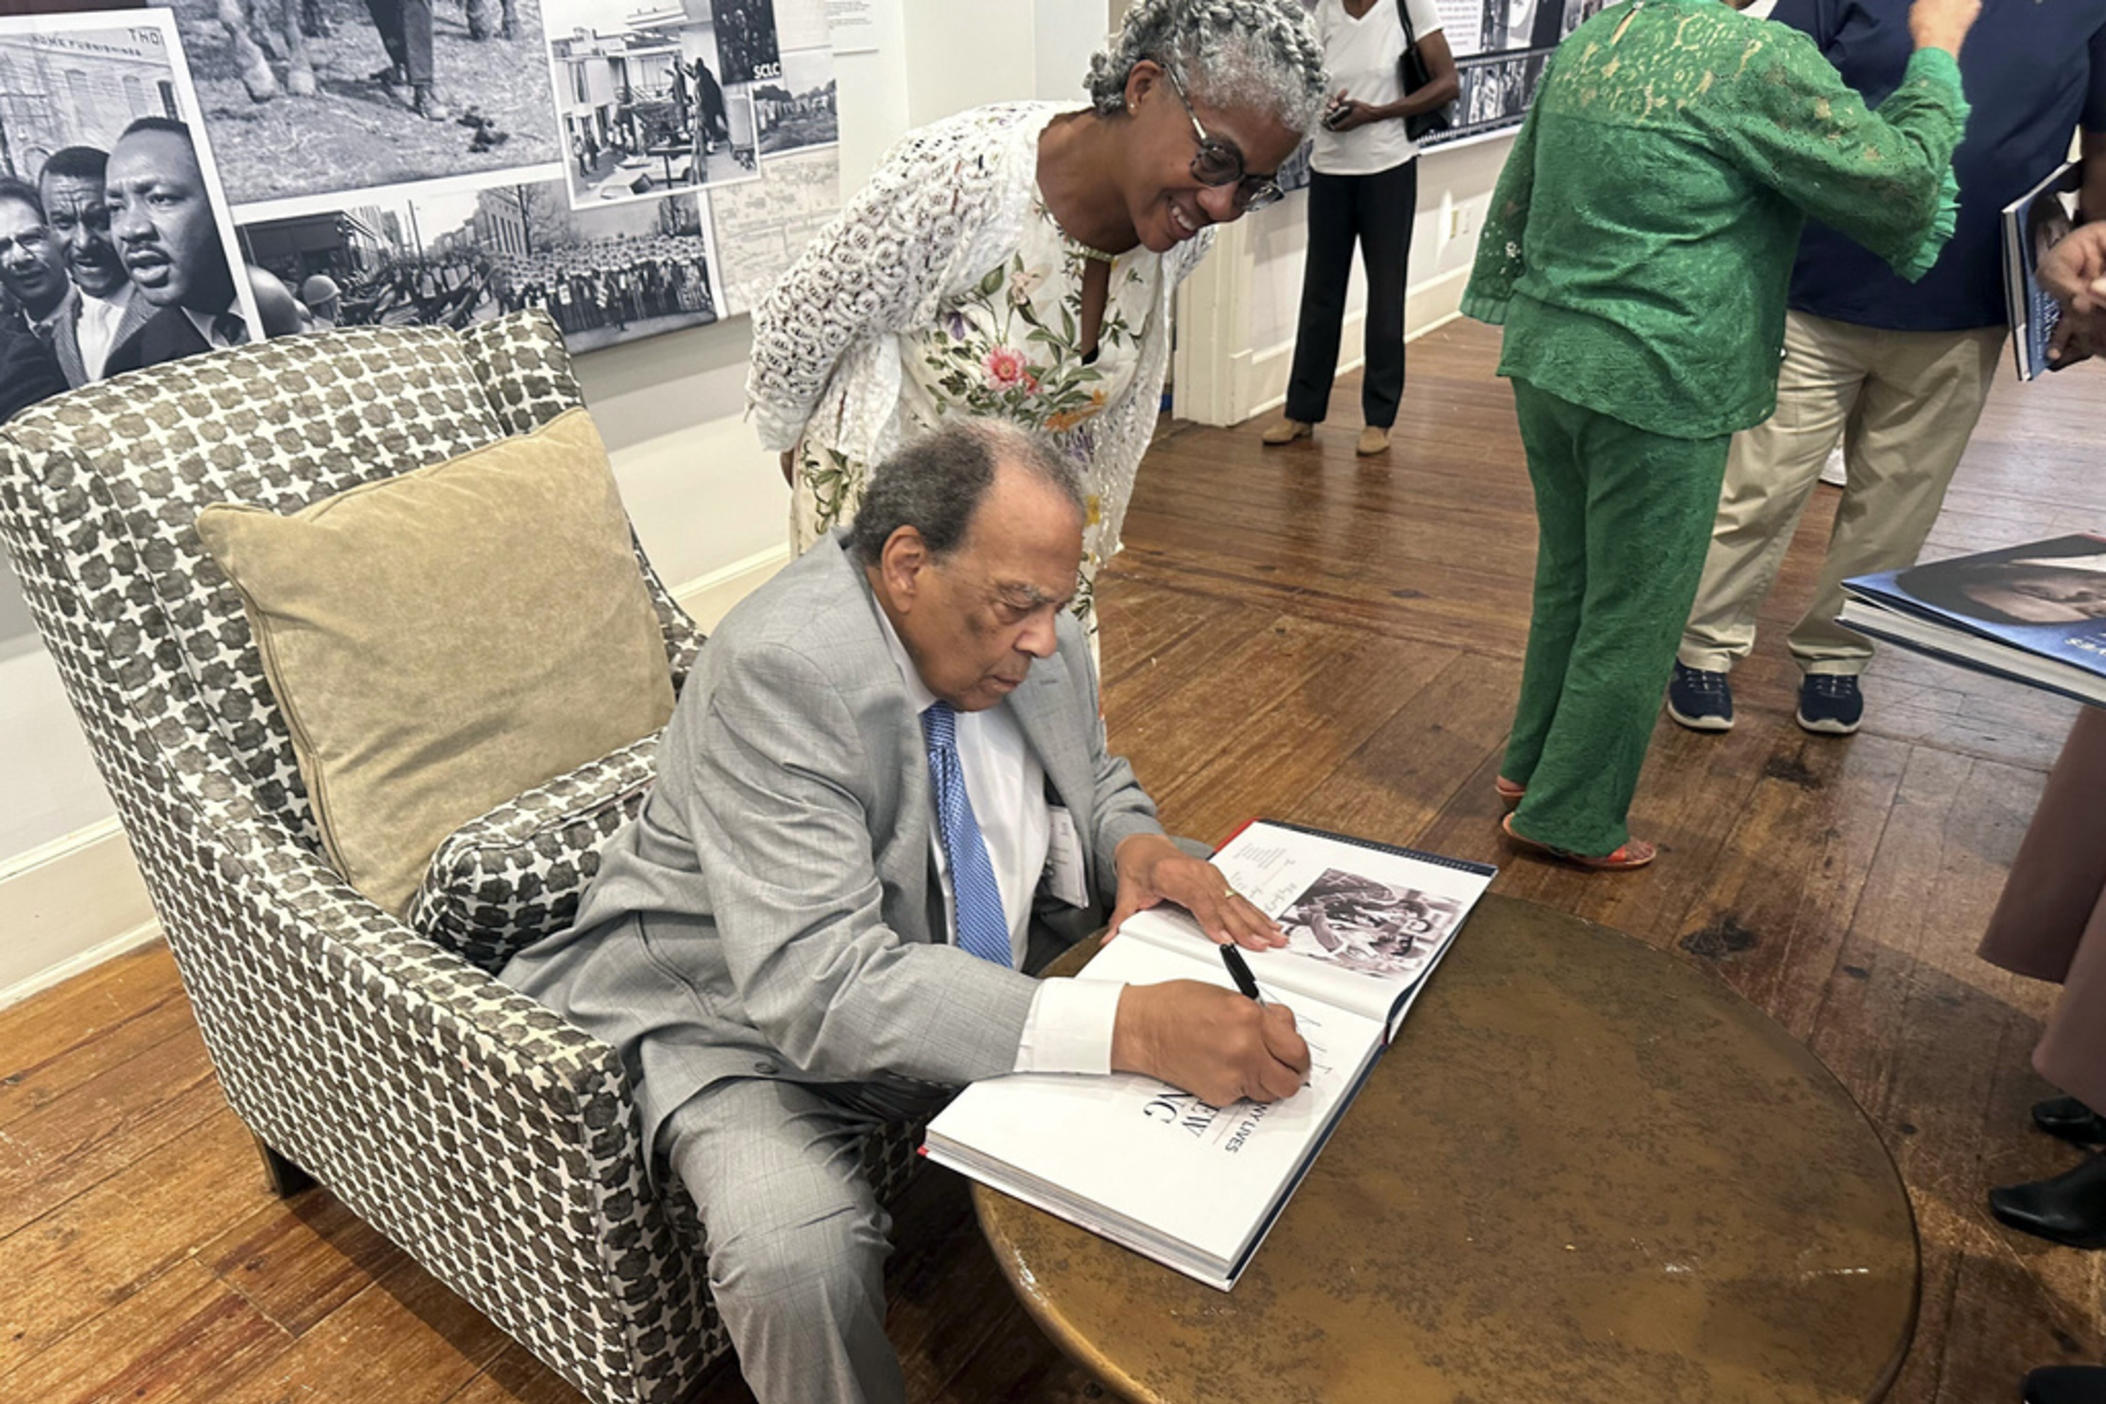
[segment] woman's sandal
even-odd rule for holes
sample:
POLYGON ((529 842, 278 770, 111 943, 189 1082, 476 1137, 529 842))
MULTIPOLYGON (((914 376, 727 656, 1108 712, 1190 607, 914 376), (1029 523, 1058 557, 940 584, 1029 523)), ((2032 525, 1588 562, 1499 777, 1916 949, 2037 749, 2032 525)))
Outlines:
POLYGON ((1515 783, 1502 776, 1495 776, 1495 791, 1508 810, 1514 809, 1522 800, 1526 792, 1526 787, 1515 783))
POLYGON ((1631 839, 1610 854, 1603 856, 1587 856, 1522 837, 1512 828, 1512 817, 1510 813, 1502 819, 1500 827, 1508 839, 1518 847, 1552 857, 1585 869, 1595 871, 1626 871, 1646 866, 1656 858, 1657 850, 1653 844, 1640 839, 1631 839))

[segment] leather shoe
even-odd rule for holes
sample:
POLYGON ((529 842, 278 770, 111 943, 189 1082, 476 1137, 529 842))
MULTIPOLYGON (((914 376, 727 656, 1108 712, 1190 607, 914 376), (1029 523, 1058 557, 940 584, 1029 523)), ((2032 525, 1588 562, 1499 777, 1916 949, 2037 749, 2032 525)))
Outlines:
POLYGON ((2022 1397, 2024 1404, 2106 1404, 2106 1366, 2053 1366, 2032 1370, 2025 1378, 2022 1397))
POLYGON ((2041 1181, 1992 1189, 1988 1195, 1993 1216, 2006 1225, 2067 1246, 2091 1249, 2106 1248, 2106 1156, 2086 1156, 2078 1165, 2060 1175, 2041 1181))
POLYGON ((2076 1097, 2062 1096, 2035 1103, 2031 1110, 2032 1119, 2039 1129, 2073 1144, 2089 1148, 2106 1147, 2106 1119, 2076 1097))

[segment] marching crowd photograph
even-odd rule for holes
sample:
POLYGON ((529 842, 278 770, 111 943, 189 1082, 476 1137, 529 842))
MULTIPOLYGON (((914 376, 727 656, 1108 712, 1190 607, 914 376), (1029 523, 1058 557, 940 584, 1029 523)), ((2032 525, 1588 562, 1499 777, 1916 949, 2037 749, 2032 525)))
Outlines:
POLYGON ((52 1404, 1185 1404, 2106 1404, 2106 0, 0 0, 0 1282, 0 1400, 52 1404))

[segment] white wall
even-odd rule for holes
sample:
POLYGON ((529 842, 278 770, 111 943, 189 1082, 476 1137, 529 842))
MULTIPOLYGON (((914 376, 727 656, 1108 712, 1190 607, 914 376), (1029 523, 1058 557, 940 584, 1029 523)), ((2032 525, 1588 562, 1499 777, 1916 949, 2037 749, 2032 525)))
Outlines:
MULTIPOLYGON (((626 505, 660 574, 708 628, 738 598, 786 560, 787 488, 741 416, 751 326, 742 318, 582 355, 577 371, 610 453, 626 505)), ((150 909, 86 746, 48 657, 34 639, 10 580, 0 582, 0 829, 0 1006, 151 934, 150 909)), ((872 0, 878 51, 838 59, 843 195, 858 189, 886 149, 908 129, 987 101, 1079 95, 1088 58, 1104 35, 1108 0, 872 0)))
MULTIPOLYGON (((1190 282, 1181 309, 1177 413, 1209 424, 1234 424, 1282 404, 1291 365, 1306 245, 1307 194, 1301 192, 1220 232, 1216 252, 1190 282)), ((1454 148, 1437 148, 1420 157, 1418 202, 1409 257, 1406 333, 1411 336, 1453 315, 1459 305, 1490 196, 1513 139, 1507 135, 1454 148)), ((1352 274, 1340 355, 1341 373, 1361 363, 1366 281, 1357 260, 1352 274)))

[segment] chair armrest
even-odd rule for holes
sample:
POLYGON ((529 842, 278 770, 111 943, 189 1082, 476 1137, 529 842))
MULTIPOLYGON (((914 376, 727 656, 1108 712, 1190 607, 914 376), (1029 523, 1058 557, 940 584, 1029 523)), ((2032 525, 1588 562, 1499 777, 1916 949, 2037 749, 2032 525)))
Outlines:
POLYGON ((572 924, 581 895, 598 870, 601 847, 638 812, 655 774, 657 732, 524 793, 462 826, 440 844, 405 915, 411 929, 487 972, 498 972, 517 950, 572 924))
POLYGON ((148 877, 229 1100, 253 1130, 336 1193, 351 1208, 596 1400, 661 1398, 672 1385, 639 1377, 647 1361, 683 1382, 709 1357, 714 1315, 656 1199, 649 1193, 625 1074, 616 1051, 411 931, 356 893, 272 819, 187 806, 160 812, 144 847, 148 877), (676 1312, 686 1335, 670 1352, 664 1337, 676 1312))

